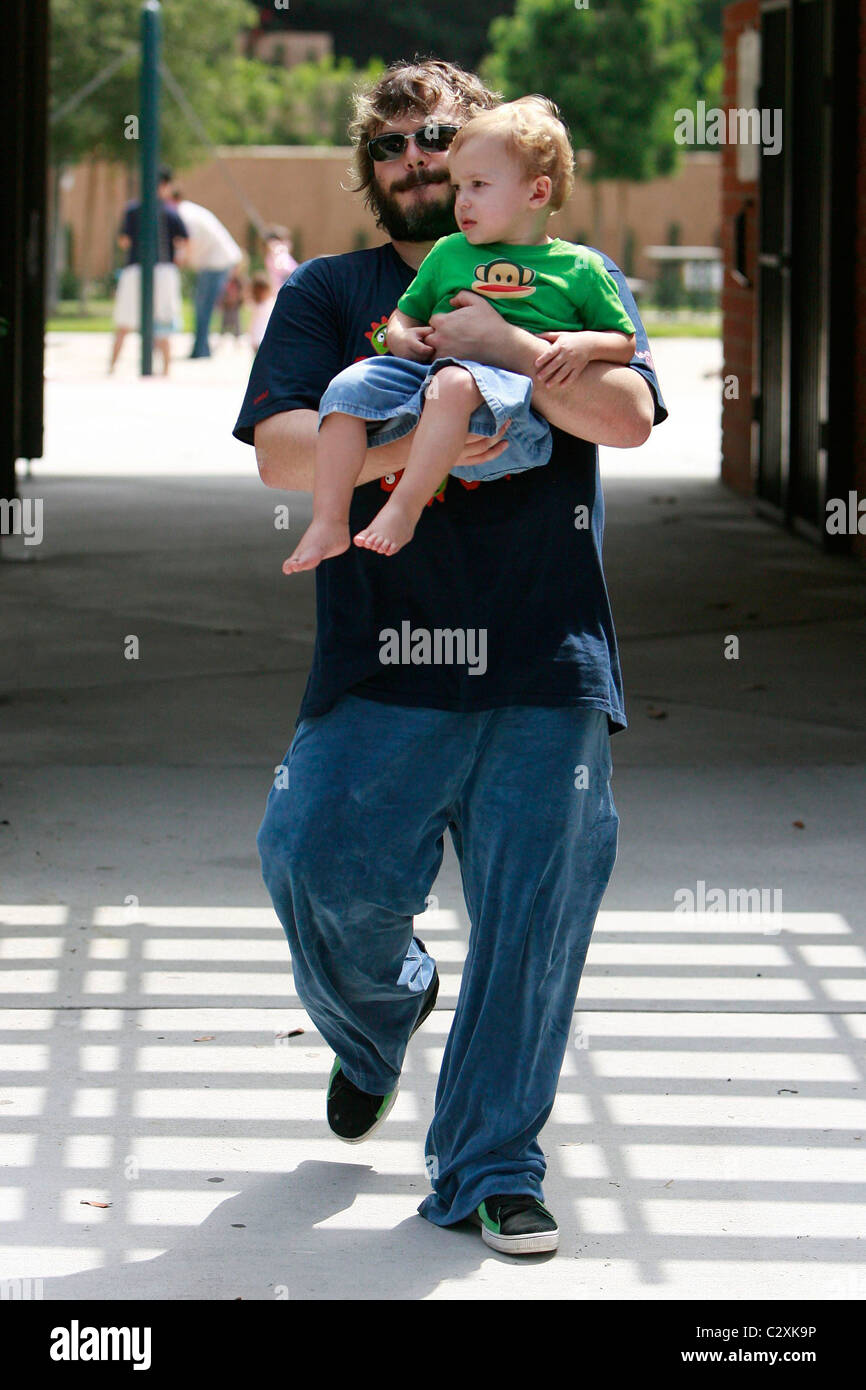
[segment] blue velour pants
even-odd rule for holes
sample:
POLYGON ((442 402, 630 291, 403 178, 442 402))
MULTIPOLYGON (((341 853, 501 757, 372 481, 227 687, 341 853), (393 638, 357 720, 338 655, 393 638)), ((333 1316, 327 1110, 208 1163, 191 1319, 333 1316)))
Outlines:
POLYGON ((449 829, 459 861, 471 932, 457 1004, 442 1063, 424 1155, 432 1189, 417 1210, 440 1227, 457 1223, 491 1193, 529 1193, 543 1200, 544 1154, 537 1140, 554 1102, 583 965, 598 909, 615 862, 619 820, 610 789, 611 764, 607 718, 598 708, 514 706, 468 713, 381 703, 346 695, 326 714, 301 721, 269 797, 257 840, 266 885, 289 942, 298 996, 350 1080, 364 1091, 383 1095, 394 1087, 434 963, 413 941, 413 917, 422 913, 443 856, 445 830, 449 829))
POLYGON ((209 331, 211 320, 216 303, 229 277, 229 269, 221 270, 199 270, 196 276, 194 293, 195 335, 190 357, 210 357, 209 331))

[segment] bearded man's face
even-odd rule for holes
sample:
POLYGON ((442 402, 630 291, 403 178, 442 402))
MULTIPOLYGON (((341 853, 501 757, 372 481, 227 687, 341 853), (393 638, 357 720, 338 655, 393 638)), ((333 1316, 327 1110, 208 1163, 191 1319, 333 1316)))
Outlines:
POLYGON ((374 180, 371 192, 371 207, 379 223, 393 240, 425 243, 457 231, 453 210, 454 201, 447 161, 447 151, 424 151, 416 144, 413 133, 429 121, 445 124, 462 124, 450 107, 441 105, 428 115, 416 112, 393 120, 376 133, 399 131, 410 137, 402 155, 395 159, 374 163, 374 180))

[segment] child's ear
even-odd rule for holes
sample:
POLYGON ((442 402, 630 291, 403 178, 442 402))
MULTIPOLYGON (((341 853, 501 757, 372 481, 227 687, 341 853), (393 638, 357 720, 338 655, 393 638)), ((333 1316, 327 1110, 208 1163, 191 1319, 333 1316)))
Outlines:
POLYGON ((541 175, 535 179, 530 201, 535 206, 541 207, 549 200, 552 193, 552 181, 549 176, 541 175))

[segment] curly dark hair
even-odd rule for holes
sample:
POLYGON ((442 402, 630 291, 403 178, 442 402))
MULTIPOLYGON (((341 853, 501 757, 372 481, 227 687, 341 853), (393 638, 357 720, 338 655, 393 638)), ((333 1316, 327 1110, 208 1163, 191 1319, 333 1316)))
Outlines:
POLYGON ((450 62, 416 55, 412 62, 398 61, 390 64, 371 88, 357 90, 353 95, 354 115, 348 126, 348 135, 355 147, 353 165, 350 171, 355 180, 352 192, 363 192, 365 204, 372 207, 373 163, 366 147, 367 141, 391 121, 417 112, 421 118, 427 117, 441 101, 453 104, 462 119, 467 120, 482 111, 495 107, 502 99, 501 94, 489 90, 477 76, 450 62))

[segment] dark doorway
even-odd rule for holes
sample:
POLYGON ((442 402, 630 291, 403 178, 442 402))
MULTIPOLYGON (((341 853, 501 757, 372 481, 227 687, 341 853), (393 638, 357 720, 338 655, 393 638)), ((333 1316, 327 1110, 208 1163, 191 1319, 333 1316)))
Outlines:
POLYGON ((754 414, 757 421, 756 492, 763 509, 828 546, 840 541, 825 532, 827 498, 845 495, 853 477, 853 393, 854 319, 852 290, 856 165, 850 154, 856 119, 857 6, 847 0, 765 0, 761 8, 761 109, 782 110, 782 153, 761 156, 757 392, 754 414))
POLYGON ((49 0, 11 0, 4 13, 4 42, 0 47, 0 119, 5 138, 0 143, 0 185, 3 189, 4 214, 0 222, 0 497, 15 497, 15 459, 41 457, 43 430, 43 363, 46 243, 48 46, 49 0))

